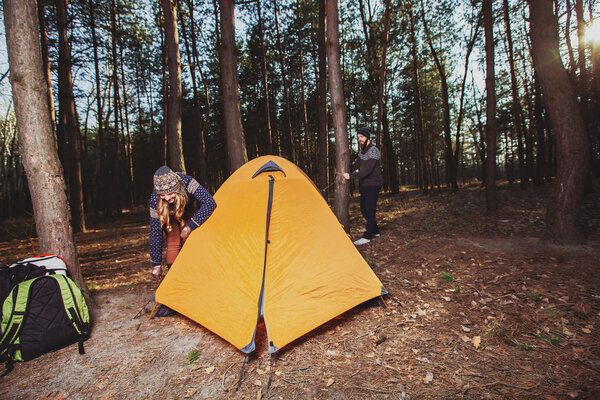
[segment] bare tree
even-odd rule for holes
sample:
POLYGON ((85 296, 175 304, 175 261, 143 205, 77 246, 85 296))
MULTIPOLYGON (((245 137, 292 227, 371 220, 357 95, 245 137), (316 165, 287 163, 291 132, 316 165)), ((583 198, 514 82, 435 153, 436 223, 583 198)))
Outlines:
POLYGON ((47 86, 43 71, 37 17, 36 0, 3 0, 4 19, 12 88, 19 138, 19 143, 32 201, 36 229, 39 239, 39 248, 42 253, 53 253, 59 255, 66 261, 69 273, 91 305, 91 298, 80 271, 80 266, 71 228, 69 207, 66 196, 66 186, 55 145, 47 101, 47 86))
POLYGON ((496 175, 496 140, 497 132, 496 109, 495 78, 495 66, 493 27, 494 21, 492 4, 493 0, 483 0, 482 5, 485 37, 486 71, 486 124, 485 128, 487 149, 485 174, 486 194, 486 207, 489 212, 495 211, 497 207, 495 173, 496 175))
POLYGON ((41 0, 38 4, 38 20, 40 28, 40 35, 43 66, 48 88, 48 101, 53 131, 56 129, 56 121, 54 101, 52 87, 50 63, 49 58, 48 41, 45 17, 45 8, 46 4, 41 0))
POLYGON ((97 209, 105 211, 106 202, 102 194, 105 193, 105 184, 106 180, 104 175, 106 159, 106 141, 104 127, 104 120, 101 87, 101 81, 98 50, 99 46, 96 31, 96 5, 94 0, 88 0, 90 23, 90 27, 93 51, 95 77, 96 101, 96 117, 98 125, 97 130, 97 147, 95 165, 95 179, 96 193, 101 193, 96 198, 96 203, 97 209))
POLYGON ((161 0, 161 6, 163 11, 165 28, 165 40, 168 62, 169 84, 169 91, 167 113, 167 129, 169 156, 170 164, 173 169, 185 173, 186 173, 182 146, 181 125, 182 93, 181 76, 181 59, 179 49, 179 40, 177 26, 177 11, 173 0, 161 0))
POLYGON ((64 167, 69 169, 69 191, 73 228, 76 232, 85 231, 85 225, 81 165, 81 135, 75 101, 71 68, 71 53, 67 31, 68 13, 66 0, 57 0, 56 5, 59 40, 58 80, 59 116, 58 128, 68 140, 68 147, 69 161, 64 167))
POLYGON ((458 191, 457 176, 457 172, 454 168, 454 154, 452 150, 452 144, 450 122, 449 90, 447 80, 447 76, 444 63, 434 46, 428 26, 424 8, 423 1, 421 1, 422 17, 427 41, 440 77, 440 86, 443 109, 442 111, 443 115, 444 140, 445 144, 445 160, 446 180, 448 185, 453 192, 458 191))
POLYGON ((425 139, 422 102, 420 77, 419 71, 417 45, 415 21, 412 3, 408 5, 409 10, 411 50, 411 66, 413 77, 413 90, 415 117, 414 138, 415 140, 416 170, 417 183, 425 194, 428 190, 428 181, 427 164, 425 156, 425 139))
POLYGON ((225 133, 229 165, 229 172, 232 173, 247 162, 247 156, 244 136, 241 118, 238 82, 236 49, 234 19, 235 19, 234 12, 235 5, 233 0, 220 0, 221 41, 219 48, 220 52, 221 80, 221 86, 223 101, 223 107, 225 127, 225 133))
POLYGON ((325 0, 319 0, 319 22, 317 34, 318 72, 317 107, 317 170, 318 184, 319 188, 323 190, 323 194, 327 200, 328 194, 328 189, 322 189, 328 187, 328 146, 329 140, 328 136, 327 111, 327 66, 326 51, 325 28, 325 0))
POLYGON ((525 164, 525 155, 523 141, 525 136, 522 109, 519 97, 518 86, 515 69, 512 33, 510 24, 509 7, 508 0, 503 0, 503 16, 505 27, 506 37, 508 52, 508 58, 511 81, 512 105, 512 112, 514 120, 514 124, 517 137, 518 154, 520 177, 520 185, 521 189, 526 189, 529 178, 528 169, 525 164))
MULTIPOLYGON (((337 0, 325 0, 326 35, 327 41, 327 57, 329 69, 329 81, 331 96, 333 124, 336 147, 336 167, 339 172, 349 172, 350 164, 349 143, 348 143, 346 110, 340 60, 339 33, 339 22, 338 5, 337 0)), ((350 183, 336 174, 335 187, 334 212, 346 231, 349 231, 349 193, 350 183)))
POLYGON ((544 102, 548 110, 556 137, 557 173, 546 215, 546 229, 545 238, 561 242, 580 242, 584 239, 578 223, 584 192, 584 185, 589 167, 589 139, 586 133, 584 122, 577 103, 575 91, 570 82, 560 57, 558 37, 558 21, 553 9, 554 2, 550 0, 536 0, 530 3, 530 13, 532 52, 535 69, 538 75, 544 102))
POLYGON ((281 76, 284 90, 284 105, 286 120, 286 131, 282 138, 281 142, 284 144, 283 149, 283 153, 291 162, 296 162, 295 157, 293 135, 291 117, 291 109, 289 97, 289 85, 285 68, 283 49, 279 26, 277 0, 273 0, 275 22, 277 42, 281 76))
POLYGON ((263 89, 265 120, 264 119, 265 129, 260 141, 260 149, 262 154, 273 154, 270 104, 269 95, 269 89, 267 75, 266 60, 266 56, 264 36, 264 30, 260 0, 256 0, 257 6, 258 25, 259 31, 261 54, 261 69, 263 89))
POLYGON ((187 0, 189 15, 190 33, 189 38, 185 31, 185 24, 182 22, 182 31, 187 54, 192 82, 193 94, 193 102, 197 132, 196 137, 197 162, 196 165, 196 178, 205 188, 208 184, 207 179, 206 151, 205 150, 205 132, 207 128, 210 114, 210 100, 208 94, 208 86, 199 60, 197 48, 196 30, 194 16, 194 6, 192 0, 187 0), (196 69, 199 71, 204 88, 204 95, 206 111, 203 119, 200 106, 200 91, 197 84, 196 69))

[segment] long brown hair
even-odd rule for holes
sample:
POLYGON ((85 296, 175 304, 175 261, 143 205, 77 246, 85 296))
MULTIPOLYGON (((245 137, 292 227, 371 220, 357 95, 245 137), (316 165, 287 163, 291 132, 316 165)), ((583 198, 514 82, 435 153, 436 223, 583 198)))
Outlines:
POLYGON ((188 201, 188 198, 186 194, 175 192, 175 200, 173 203, 174 207, 172 208, 170 207, 170 203, 162 199, 162 198, 159 194, 158 199, 158 205, 157 209, 161 226, 165 227, 166 231, 170 233, 172 229, 170 219, 172 215, 182 228, 185 224, 183 217, 184 211, 188 201))

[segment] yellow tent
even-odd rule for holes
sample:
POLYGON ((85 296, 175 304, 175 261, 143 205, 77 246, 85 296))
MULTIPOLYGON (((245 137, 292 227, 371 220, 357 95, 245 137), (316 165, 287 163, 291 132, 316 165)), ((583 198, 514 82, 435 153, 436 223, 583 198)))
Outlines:
POLYGON ((254 340, 258 318, 263 317, 271 353, 336 316, 365 301, 385 293, 385 289, 350 240, 311 180, 294 164, 280 157, 264 156, 248 162, 228 178, 215 195, 217 207, 209 219, 191 234, 156 293, 156 301, 169 307, 199 323, 228 341, 244 353, 251 353, 255 348, 254 340))

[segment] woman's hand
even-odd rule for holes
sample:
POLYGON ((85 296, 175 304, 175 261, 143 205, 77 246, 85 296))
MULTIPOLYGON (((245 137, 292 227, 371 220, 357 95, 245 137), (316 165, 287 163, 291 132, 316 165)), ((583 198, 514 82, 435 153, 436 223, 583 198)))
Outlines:
POLYGON ((162 276, 162 266, 158 265, 159 266, 154 266, 152 269, 152 274, 156 279, 160 280, 162 276))
POLYGON ((350 176, 349 173, 342 173, 342 175, 346 180, 350 180, 350 176))
POLYGON ((181 231, 181 238, 184 240, 186 240, 191 232, 191 229, 186 225, 181 231))

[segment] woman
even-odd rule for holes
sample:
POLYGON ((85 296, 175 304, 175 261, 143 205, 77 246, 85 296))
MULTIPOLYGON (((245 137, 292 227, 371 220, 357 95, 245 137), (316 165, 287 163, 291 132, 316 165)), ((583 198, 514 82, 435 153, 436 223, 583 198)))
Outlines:
POLYGON ((166 233, 167 247, 166 262, 169 267, 173 263, 183 243, 192 231, 208 219, 216 207, 216 203, 210 193, 193 178, 182 173, 176 173, 166 166, 162 166, 155 173, 153 179, 154 189, 150 197, 150 253, 152 265, 152 275, 159 280, 162 275, 162 253, 163 229, 166 233), (191 195, 200 202, 200 206, 196 213, 190 218, 186 218, 186 205, 190 204, 188 195, 191 195))

